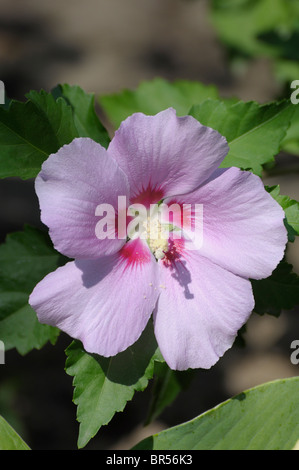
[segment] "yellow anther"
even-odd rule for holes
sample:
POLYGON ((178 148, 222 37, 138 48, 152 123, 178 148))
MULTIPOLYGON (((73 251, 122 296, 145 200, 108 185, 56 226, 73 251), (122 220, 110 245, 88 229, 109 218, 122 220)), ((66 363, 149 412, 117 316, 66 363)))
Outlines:
POLYGON ((143 226, 146 231, 146 236, 148 243, 149 247, 156 258, 157 259, 164 259, 165 254, 168 250, 168 237, 169 235, 167 230, 163 226, 158 219, 158 217, 154 217, 152 218, 148 217, 146 221, 144 221, 143 226))

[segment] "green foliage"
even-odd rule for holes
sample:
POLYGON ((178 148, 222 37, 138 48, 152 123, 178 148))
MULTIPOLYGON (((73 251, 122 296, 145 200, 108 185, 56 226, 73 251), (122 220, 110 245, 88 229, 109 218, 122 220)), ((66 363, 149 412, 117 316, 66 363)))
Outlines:
POLYGON ((287 310, 299 305, 299 277, 296 273, 292 272, 293 266, 284 261, 282 261, 273 272, 269 278, 260 280, 251 280, 255 301, 255 312, 261 314, 265 313, 276 316, 279 316, 283 309, 287 310))
POLYGON ((290 198, 289 196, 280 195, 280 189, 279 185, 271 187, 266 187, 266 188, 273 198, 280 204, 284 211, 286 216, 285 223, 286 227, 288 231, 288 238, 290 242, 294 242, 295 236, 299 236, 299 202, 290 198))
POLYGON ((38 322, 36 315, 28 303, 29 296, 36 284, 50 272, 55 270, 63 261, 61 255, 54 250, 48 236, 40 230, 26 226, 24 232, 18 232, 8 235, 6 242, 0 246, 0 336, 5 345, 6 350, 16 348, 20 354, 25 354, 34 348, 40 349, 48 340, 54 345, 59 333, 57 329, 47 325, 43 325, 38 322))
MULTIPOLYGON (((265 279, 251 281, 255 300, 255 312, 261 314, 267 314, 279 316, 282 310, 289 310, 299 304, 299 276, 293 272, 293 266, 282 260, 269 278, 265 279)), ((294 242, 295 236, 299 236, 299 202, 291 199, 287 196, 280 195, 280 186, 265 187, 271 195, 281 206, 285 213, 285 225, 287 229, 289 242, 294 242)))
POLYGON ((28 99, 25 103, 11 100, 8 109, 0 105, 0 178, 11 177, 19 177, 25 179, 36 177, 43 163, 51 153, 57 152, 60 147, 71 142, 74 138, 87 135, 107 147, 109 140, 108 135, 95 114, 94 107, 94 95, 87 94, 78 87, 72 87, 65 85, 58 88, 51 94, 44 91, 38 92, 32 91, 26 95, 28 99))
POLYGON ((118 128, 121 122, 130 115, 136 112, 142 112, 145 114, 155 114, 167 108, 172 107, 176 109, 178 115, 183 115, 187 114, 192 105, 199 103, 208 98, 218 99, 218 94, 217 89, 213 86, 206 86, 199 82, 195 82, 184 80, 178 80, 172 83, 161 78, 157 78, 151 81, 146 81, 141 83, 136 90, 124 90, 119 93, 101 96, 99 102, 113 125, 118 128))
POLYGON ((35 177, 40 170, 41 164, 50 154, 55 152, 63 145, 71 142, 78 134, 73 121, 71 108, 67 105, 63 99, 54 100, 53 96, 43 91, 39 93, 33 91, 27 96, 31 97, 25 103, 13 100, 10 103, 8 110, 0 106, 0 177, 3 178, 12 176, 26 179, 35 177))
POLYGON ((156 361, 155 366, 155 375, 154 384, 152 390, 152 399, 145 424, 148 424, 156 419, 164 410, 168 406, 172 404, 179 394, 189 386, 195 374, 195 370, 179 371, 171 370, 165 362, 161 363, 156 361))
MULTIPOLYGON (((234 99, 220 101, 215 87, 182 80, 171 83, 163 79, 156 79, 150 82, 144 82, 134 91, 126 90, 117 94, 100 97, 100 103, 112 123, 118 128, 121 121, 134 112, 153 114, 169 107, 176 108, 178 115, 190 114, 204 125, 214 128, 227 138, 230 150, 221 167, 237 166, 261 176, 265 164, 274 164, 274 159, 282 147, 298 152, 298 113, 288 100, 261 105, 254 102, 244 102, 234 99)), ((74 402, 77 406, 77 418, 80 424, 78 446, 83 448, 103 425, 107 425, 116 413, 124 410, 136 391, 143 391, 154 376, 152 401, 146 419, 148 423, 162 412, 192 380, 194 371, 179 372, 170 370, 161 357, 150 321, 140 339, 128 349, 114 357, 106 358, 87 353, 79 341, 73 341, 67 349, 66 372, 73 377, 74 402)), ((140 444, 137 448, 172 449, 206 449, 226 448, 288 449, 294 446, 298 437, 298 380, 291 379, 264 385, 248 391, 189 422, 154 436, 140 444)), ((90 137, 107 148, 110 137, 95 113, 94 94, 85 93, 80 87, 64 84, 56 87, 51 93, 31 91, 24 103, 12 100, 5 106, 0 106, 0 177, 32 178, 37 175, 43 162, 49 155, 77 137, 90 137)), ((22 355, 35 348, 40 348, 49 341, 55 345, 60 330, 39 323, 35 313, 28 304, 28 297, 37 283, 67 260, 55 251, 47 234, 27 225, 23 232, 10 234, 0 248, 0 339, 4 342, 6 351, 15 347, 22 355)), ((260 314, 279 315, 283 309, 290 309, 299 303, 299 278, 292 270, 292 266, 283 260, 269 278, 252 282, 255 299, 255 311, 260 314)), ((240 49, 246 45, 248 55, 258 45, 276 54, 278 39, 270 30, 277 19, 277 12, 270 12, 269 18, 260 18, 260 27, 252 32, 253 25, 248 25, 240 42, 240 49), (265 31, 265 22, 269 27, 267 36, 260 37, 265 31)), ((266 189, 284 210, 289 241, 293 242, 299 233, 299 203, 280 193, 279 185, 266 189)), ((250 16, 256 8, 261 13, 269 1, 258 2, 249 0, 229 0, 225 9, 222 2, 214 1, 214 8, 220 10, 228 23, 226 12, 233 8, 238 9, 238 16, 245 9, 250 16)), ((0 448, 28 448, 8 424, 0 417, 0 448)), ((281 18, 290 26, 292 17, 286 16, 283 4, 275 0, 275 6, 279 5, 281 18)), ((288 61, 291 49, 294 57, 298 52, 288 44, 288 61)))
POLYGON ((233 50, 250 57, 265 56, 273 58, 294 58, 294 51, 297 58, 296 46, 294 49, 294 39, 299 32, 298 25, 299 11, 298 2, 291 0, 248 0, 224 2, 220 0, 213 0, 211 11, 211 19, 221 41, 233 50))
POLYGON ((299 430, 299 377, 264 384, 244 392, 194 419, 188 422, 161 432, 146 439, 137 445, 134 449, 141 450, 151 449, 156 450, 290 450, 294 448, 298 440, 299 430))
MULTIPOLYGON (((299 78, 299 67, 298 63, 299 55, 298 41, 299 37, 299 3, 295 0, 233 0, 227 1, 213 0, 210 12, 212 23, 222 44, 228 48, 232 66, 240 61, 245 62, 258 57, 265 57, 270 61, 273 78, 277 83, 288 87, 291 82, 299 78)), ((297 106, 290 128, 282 145, 283 150, 299 156, 299 107, 297 106)), ((288 97, 292 90, 286 91, 288 97)))
POLYGON ((142 391, 147 387, 149 379, 153 378, 154 368, 154 362, 163 360, 156 343, 151 322, 150 322, 138 341, 125 351, 113 357, 109 358, 89 354, 84 351, 80 343, 76 341, 71 344, 67 350, 66 372, 74 378, 73 383, 75 388, 73 400, 77 407, 77 418, 80 423, 78 443, 79 448, 84 447, 89 441, 97 433, 101 426, 108 424, 116 412, 123 411, 128 401, 132 399, 135 391, 142 391))
POLYGON ((85 92, 78 86, 71 86, 67 84, 59 85, 51 92, 56 97, 62 97, 66 103, 70 105, 72 109, 74 122, 79 136, 82 137, 88 137, 99 143, 106 148, 110 141, 108 133, 98 118, 95 109, 95 99, 94 94, 85 92))
MULTIPOLYGON (((294 113, 292 117, 290 126, 284 139, 283 140, 282 144, 282 148, 284 151, 289 153, 295 155, 299 156, 299 104, 295 105, 294 106, 294 113)), ((298 71, 296 76, 298 76, 299 78, 299 65, 298 67, 298 71)))
POLYGON ((294 107, 286 100, 279 103, 274 102, 269 104, 261 105, 255 102, 245 102, 241 101, 232 104, 213 100, 207 100, 199 105, 193 106, 189 114, 205 125, 213 128, 225 136, 231 149, 220 167, 228 167, 235 166, 245 170, 249 169, 257 175, 261 176, 264 164, 274 161, 274 157, 279 153, 281 142, 285 136, 290 123, 290 120, 294 111, 294 107))
POLYGON ((16 432, 7 422, 1 415, 0 417, 0 450, 31 450, 28 446, 21 438, 16 432))

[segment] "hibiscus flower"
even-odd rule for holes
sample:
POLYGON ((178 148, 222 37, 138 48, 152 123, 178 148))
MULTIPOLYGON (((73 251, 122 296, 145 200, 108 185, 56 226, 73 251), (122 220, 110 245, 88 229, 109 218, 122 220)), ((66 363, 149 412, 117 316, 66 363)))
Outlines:
MULTIPOLYGON (((89 138, 78 138, 50 156, 44 163, 35 185, 40 204, 42 221, 49 227, 49 234, 57 250, 73 260, 46 276, 35 288, 29 300, 40 322, 55 326, 82 343, 86 351, 108 357, 125 350, 138 339, 153 314, 154 330, 158 345, 165 360, 171 369, 210 368, 231 347, 239 330, 248 319, 255 305, 250 280, 269 277, 283 256, 287 239, 283 210, 265 190, 261 179, 252 173, 235 168, 218 169, 228 152, 227 141, 216 131, 202 125, 191 116, 178 117, 172 108, 152 116, 136 113, 125 120, 115 134, 107 150, 89 138), (202 238, 200 244, 196 243, 182 225, 181 218, 174 215, 168 237, 163 236, 165 229, 162 219, 154 219, 154 232, 144 223, 146 237, 118 233, 117 225, 102 240, 97 236, 95 228, 99 222, 98 205, 107 204, 115 210, 116 218, 123 217, 124 211, 129 205, 140 204, 147 209, 147 217, 151 218, 150 206, 161 202, 165 205, 176 204, 179 208, 185 204, 202 206, 202 238), (119 196, 128 204, 120 210, 118 205, 119 196), (174 227, 180 229, 181 237, 176 237, 174 227)), ((194 226, 196 217, 194 210, 189 210, 188 217, 194 226)), ((131 218, 126 217, 126 227, 131 218)))

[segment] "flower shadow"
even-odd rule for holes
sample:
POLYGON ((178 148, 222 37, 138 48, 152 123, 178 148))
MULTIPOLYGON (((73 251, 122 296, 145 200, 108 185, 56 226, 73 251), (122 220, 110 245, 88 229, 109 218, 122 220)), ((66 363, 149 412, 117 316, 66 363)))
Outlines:
POLYGON ((97 371, 98 377, 105 377, 106 386, 110 383, 118 384, 124 386, 131 387, 134 391, 147 386, 147 380, 151 379, 155 359, 160 360, 160 354, 154 333, 152 320, 150 320, 142 334, 135 344, 129 347, 124 351, 112 357, 105 357, 95 354, 88 353, 95 361, 93 365, 97 371))
POLYGON ((170 240, 169 242, 170 246, 170 250, 166 253, 165 258, 162 262, 164 268, 168 269, 172 278, 177 282, 179 288, 183 288, 183 293, 186 299, 194 299, 194 294, 190 290, 190 285, 192 281, 191 273, 187 266, 187 262, 182 256, 182 250, 184 247, 184 243, 182 240, 178 241, 170 240))
POLYGON ((186 299, 192 299, 194 298, 194 294, 190 292, 189 283, 190 285, 192 281, 191 274, 188 268, 187 267, 187 262, 181 259, 176 263, 175 269, 174 267, 173 270, 174 271, 171 275, 172 279, 173 278, 178 282, 179 286, 183 288, 184 292, 183 292, 186 299))
POLYGON ((115 255, 111 255, 100 258, 102 259, 88 260, 74 260, 77 267, 82 273, 82 282, 84 287, 88 289, 93 287, 102 281, 113 269, 117 263, 117 259, 115 255))

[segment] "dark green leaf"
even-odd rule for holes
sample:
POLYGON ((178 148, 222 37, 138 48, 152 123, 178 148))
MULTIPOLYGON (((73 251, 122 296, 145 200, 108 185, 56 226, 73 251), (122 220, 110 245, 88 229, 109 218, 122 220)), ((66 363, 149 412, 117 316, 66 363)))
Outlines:
POLYGON ((269 278, 260 280, 251 280, 252 284, 255 301, 255 312, 261 314, 267 313, 278 317, 282 309, 291 309, 297 305, 299 305, 299 277, 296 273, 292 272, 293 266, 284 261, 282 261, 269 278))
POLYGON ((34 348, 40 348, 48 341, 55 343, 59 332, 56 328, 40 324, 35 313, 28 304, 28 297, 37 283, 50 272, 55 270, 64 261, 59 253, 54 250, 47 234, 37 229, 26 226, 24 232, 18 232, 8 235, 6 242, 0 246, 0 339, 4 342, 6 350, 16 348, 22 355, 34 348))
POLYGON ((8 110, 0 106, 0 178, 10 177, 31 178, 37 175, 44 160, 48 158, 49 154, 54 153, 63 145, 71 142, 78 134, 73 119, 71 107, 67 105, 65 101, 59 97, 56 102, 52 95, 42 91, 39 93, 33 91, 28 94, 29 100, 25 103, 13 100, 10 103, 8 110))
POLYGON ((74 121, 79 135, 81 137, 89 137, 99 143, 106 148, 107 148, 110 141, 109 135, 101 123, 95 111, 95 103, 94 94, 85 92, 78 86, 71 86, 67 84, 59 85, 51 92, 56 97, 61 97, 72 107, 74 121))

